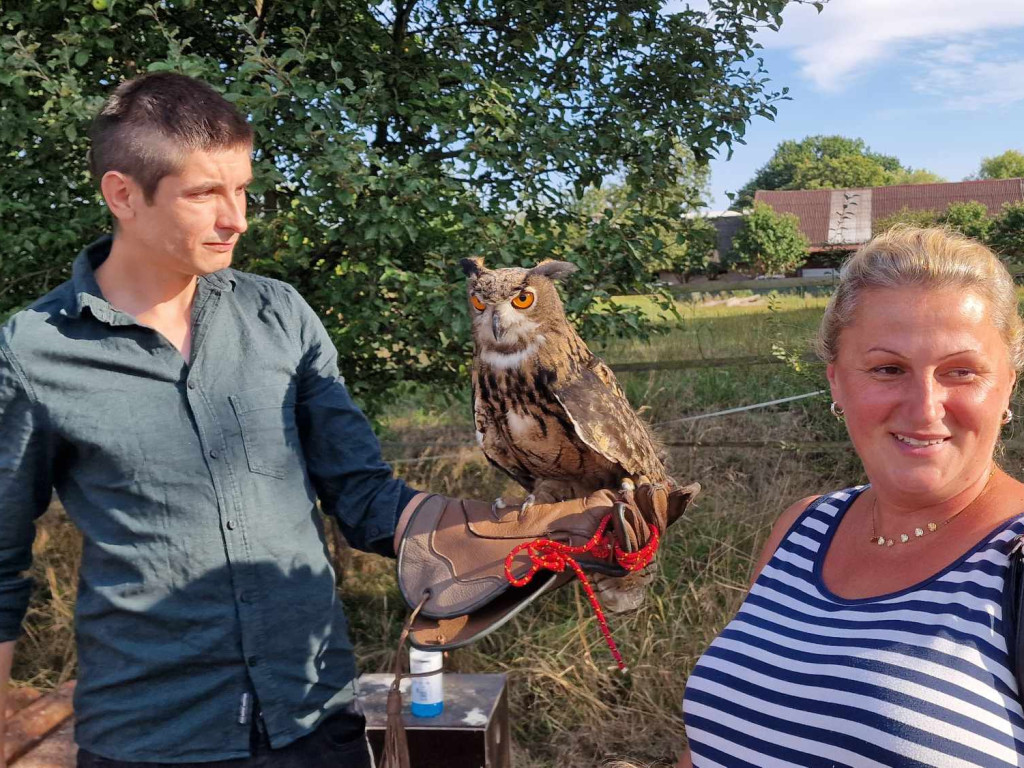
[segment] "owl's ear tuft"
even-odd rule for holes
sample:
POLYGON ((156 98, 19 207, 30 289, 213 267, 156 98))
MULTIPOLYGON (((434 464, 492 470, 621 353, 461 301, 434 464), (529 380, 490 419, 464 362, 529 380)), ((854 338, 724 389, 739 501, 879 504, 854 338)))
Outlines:
POLYGON ((578 267, 571 263, 563 261, 549 260, 545 260, 529 270, 529 275, 538 275, 546 277, 553 280, 561 280, 577 271, 578 267))
POLYGON ((464 258, 460 261, 460 265, 467 277, 471 277, 479 275, 484 268, 484 261, 483 257, 478 257, 474 258, 464 258))

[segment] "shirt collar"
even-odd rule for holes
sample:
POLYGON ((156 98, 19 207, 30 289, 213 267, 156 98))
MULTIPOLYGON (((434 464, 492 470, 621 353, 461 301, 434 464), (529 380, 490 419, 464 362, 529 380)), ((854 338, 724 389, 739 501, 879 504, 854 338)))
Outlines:
MULTIPOLYGON (((73 298, 70 308, 64 314, 77 319, 86 307, 100 321, 115 325, 133 323, 133 319, 116 311, 103 296, 95 276, 96 271, 109 255, 113 240, 112 235, 103 235, 80 252, 73 263, 71 282, 73 298)), ((227 268, 200 277, 200 283, 215 291, 232 291, 236 280, 232 268, 227 268)))

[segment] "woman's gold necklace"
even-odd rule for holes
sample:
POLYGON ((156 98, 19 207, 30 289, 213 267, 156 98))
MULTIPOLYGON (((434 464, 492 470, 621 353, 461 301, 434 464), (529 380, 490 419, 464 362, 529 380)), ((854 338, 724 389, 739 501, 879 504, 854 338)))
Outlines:
POLYGON ((987 490, 995 471, 995 464, 990 471, 984 487, 977 497, 964 507, 940 523, 928 522, 924 528, 916 527, 912 534, 902 533, 896 538, 887 538, 878 534, 876 525, 877 515, 877 494, 873 500, 871 516, 872 528, 871 542, 879 546, 892 547, 897 541, 904 544, 921 538, 929 533, 933 533, 947 525, 975 503, 987 490))

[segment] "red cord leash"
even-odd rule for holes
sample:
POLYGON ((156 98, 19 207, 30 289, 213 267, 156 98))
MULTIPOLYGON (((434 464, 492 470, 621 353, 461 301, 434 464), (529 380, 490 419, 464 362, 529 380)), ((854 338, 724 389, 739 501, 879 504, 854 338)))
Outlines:
POLYGON ((611 519, 611 513, 603 518, 593 536, 583 545, 575 547, 546 538, 541 538, 517 545, 505 559, 505 576, 513 586, 520 587, 527 585, 541 568, 561 574, 568 565, 579 579, 597 618, 600 629, 612 655, 621 672, 628 671, 609 629, 607 620, 589 580, 575 556, 589 553, 599 559, 605 559, 614 554, 615 561, 627 571, 639 571, 651 562, 659 546, 659 531, 655 525, 650 525, 650 539, 645 546, 634 552, 625 552, 616 541, 613 547, 610 541, 606 540, 605 533, 611 519), (511 570, 515 557, 522 551, 527 552, 531 562, 530 567, 521 579, 514 577, 511 570))

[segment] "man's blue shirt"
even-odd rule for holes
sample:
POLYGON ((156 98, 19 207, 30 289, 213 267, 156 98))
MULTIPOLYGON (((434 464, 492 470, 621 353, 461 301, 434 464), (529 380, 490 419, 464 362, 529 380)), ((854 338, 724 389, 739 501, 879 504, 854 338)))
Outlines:
POLYGON ((273 746, 301 737, 348 698, 356 667, 315 501, 338 520, 348 541, 358 548, 390 555, 396 517, 414 494, 381 459, 378 442, 339 377, 335 349, 318 318, 290 285, 229 269, 199 278, 193 311, 192 359, 189 364, 163 336, 110 306, 101 295, 93 272, 108 254, 112 240, 104 237, 79 254, 70 280, 10 319, 0 331, 0 641, 18 637, 31 590, 24 573, 30 564, 35 519, 46 509, 53 486, 84 538, 76 621, 80 667, 75 699, 78 743, 91 752, 114 759, 176 762, 220 760, 248 755, 250 728, 242 697, 256 695, 273 746))

